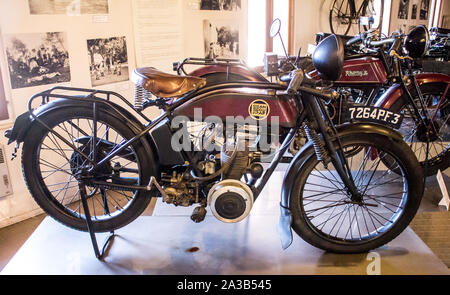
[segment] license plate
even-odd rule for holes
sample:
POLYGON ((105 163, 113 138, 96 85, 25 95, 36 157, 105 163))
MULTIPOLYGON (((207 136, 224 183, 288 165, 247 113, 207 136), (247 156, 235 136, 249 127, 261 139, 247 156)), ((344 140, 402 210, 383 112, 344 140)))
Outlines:
POLYGON ((348 114, 350 120, 362 121, 366 121, 378 123, 383 124, 387 124, 396 129, 399 129, 403 120, 404 116, 400 114, 390 111, 386 109, 369 106, 359 106, 357 107, 350 107, 348 114))

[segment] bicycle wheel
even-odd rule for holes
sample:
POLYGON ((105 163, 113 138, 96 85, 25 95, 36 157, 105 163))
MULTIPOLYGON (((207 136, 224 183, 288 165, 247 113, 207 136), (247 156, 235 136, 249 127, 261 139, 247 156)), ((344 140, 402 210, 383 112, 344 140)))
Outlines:
POLYGON ((340 35, 346 35, 349 31, 352 24, 352 15, 349 2, 348 0, 334 0, 330 10, 329 17, 330 28, 332 33, 340 35))
MULTIPOLYGON (((446 84, 436 83, 425 84, 420 87, 424 100, 427 114, 430 119, 434 118, 433 125, 429 124, 429 126, 435 128, 436 133, 432 132, 429 136, 428 161, 426 176, 431 176, 436 174, 439 169, 443 171, 450 166, 450 92, 448 92, 444 101, 439 105, 441 99, 447 86, 446 84)), ((399 130, 404 135, 404 139, 408 144, 417 157, 422 167, 424 167, 427 153, 427 127, 422 126, 421 122, 416 120, 416 116, 406 96, 404 99, 400 99, 391 106, 390 110, 406 115, 399 130)), ((420 102, 417 100, 415 105, 420 106, 420 102)))
MULTIPOLYGON (((104 111, 98 110, 98 119, 96 128, 94 124, 92 110, 82 107, 69 107, 54 111, 42 118, 46 125, 66 139, 70 145, 54 134, 50 132, 40 124, 35 124, 29 132, 30 136, 25 139, 22 152, 22 169, 27 186, 32 196, 41 208, 49 215, 66 226, 79 230, 86 231, 85 213, 81 204, 79 184, 76 175, 83 168, 93 168, 92 163, 82 156, 87 155, 91 160, 95 158, 97 162, 108 155, 121 143, 135 136, 135 132, 117 118, 104 111), (94 139, 94 130, 96 130, 96 156, 93 152, 94 139)), ((104 232, 111 231, 124 226, 139 216, 147 206, 150 199, 145 191, 119 189, 113 184, 132 185, 147 185, 151 176, 154 172, 148 163, 148 157, 141 142, 137 142, 91 173, 92 180, 107 182, 112 185, 100 187, 92 183, 86 186, 89 210, 92 216, 93 229, 97 232, 104 232)))
POLYGON ((360 195, 357 199, 351 197, 337 173, 330 164, 326 167, 318 160, 313 152, 304 161, 294 185, 290 199, 290 206, 293 217, 293 228, 297 234, 310 244, 325 250, 338 253, 356 253, 365 252, 384 245, 393 239, 405 229, 415 214, 419 206, 424 187, 421 171, 417 171, 418 163, 414 155, 404 142, 398 142, 376 134, 353 134, 341 138, 344 152, 355 149, 360 151, 346 154, 353 179, 360 195), (386 157, 390 158, 391 167, 385 166, 382 160, 386 157), (399 170, 399 174, 392 172, 393 168, 399 170))

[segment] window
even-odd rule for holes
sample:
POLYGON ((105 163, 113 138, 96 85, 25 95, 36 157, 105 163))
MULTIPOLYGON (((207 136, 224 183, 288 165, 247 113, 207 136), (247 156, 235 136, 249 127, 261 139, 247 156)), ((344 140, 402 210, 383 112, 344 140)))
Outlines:
POLYGON ((287 52, 291 54, 290 49, 292 45, 291 15, 293 10, 293 0, 248 0, 248 58, 247 63, 253 67, 263 65, 264 52, 274 52, 280 55, 285 55, 282 45, 279 38, 269 39, 269 31, 270 25, 274 19, 279 18, 282 23, 281 33, 287 52))

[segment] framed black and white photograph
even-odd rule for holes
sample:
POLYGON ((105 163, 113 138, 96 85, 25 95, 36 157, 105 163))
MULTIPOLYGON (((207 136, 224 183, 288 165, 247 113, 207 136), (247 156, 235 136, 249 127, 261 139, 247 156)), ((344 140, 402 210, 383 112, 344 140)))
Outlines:
POLYGON ((411 19, 417 19, 417 4, 413 4, 412 6, 411 19))
POLYGON ((71 15, 78 14, 108 14, 109 12, 108 0, 28 0, 29 4, 30 13, 31 15, 60 14, 67 14, 71 15))
POLYGON ((200 7, 201 10, 213 10, 232 11, 239 11, 241 8, 241 0, 201 0, 200 7))
POLYGON ((26 34, 6 35, 5 40, 6 54, 12 89, 67 82, 71 80, 69 60, 69 55, 67 49, 66 33, 61 32, 49 32, 45 33, 36 33, 26 34))
POLYGON ((399 1, 398 16, 397 14, 398 19, 408 19, 409 5, 410 0, 401 0, 399 1))
POLYGON ((421 0, 420 9, 420 20, 428 20, 429 14, 429 8, 430 0, 421 0))
POLYGON ((204 20, 203 25, 204 34, 204 38, 205 58, 239 58, 239 27, 231 21, 225 22, 212 22, 208 20, 204 20))
POLYGON ((104 38, 87 40, 88 56, 89 56, 91 81, 93 87, 125 81, 129 80, 128 61, 126 37, 112 37, 110 38, 104 38))
POLYGON ((7 120, 11 117, 9 117, 8 106, 6 98, 6 95, 4 87, 3 79, 1 69, 0 67, 0 122, 3 121, 7 120))

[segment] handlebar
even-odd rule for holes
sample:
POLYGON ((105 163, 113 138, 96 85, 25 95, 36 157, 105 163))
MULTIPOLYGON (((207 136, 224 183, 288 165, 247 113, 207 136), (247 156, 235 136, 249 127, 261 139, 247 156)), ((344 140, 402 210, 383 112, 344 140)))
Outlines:
POLYGON ((350 46, 356 43, 365 39, 365 33, 360 34, 354 36, 354 37, 350 39, 346 42, 346 46, 350 46))
POLYGON ((389 38, 387 39, 376 41, 369 41, 368 44, 369 46, 376 47, 380 47, 387 44, 391 44, 396 42, 398 40, 402 41, 398 38, 389 38))
POLYGON ((293 71, 291 75, 292 79, 287 89, 287 93, 291 95, 301 92, 307 93, 312 95, 318 97, 322 98, 326 100, 331 100, 336 97, 336 93, 333 91, 327 91, 322 89, 320 90, 315 88, 317 81, 310 78, 304 74, 303 70, 299 69, 300 70, 293 71))

